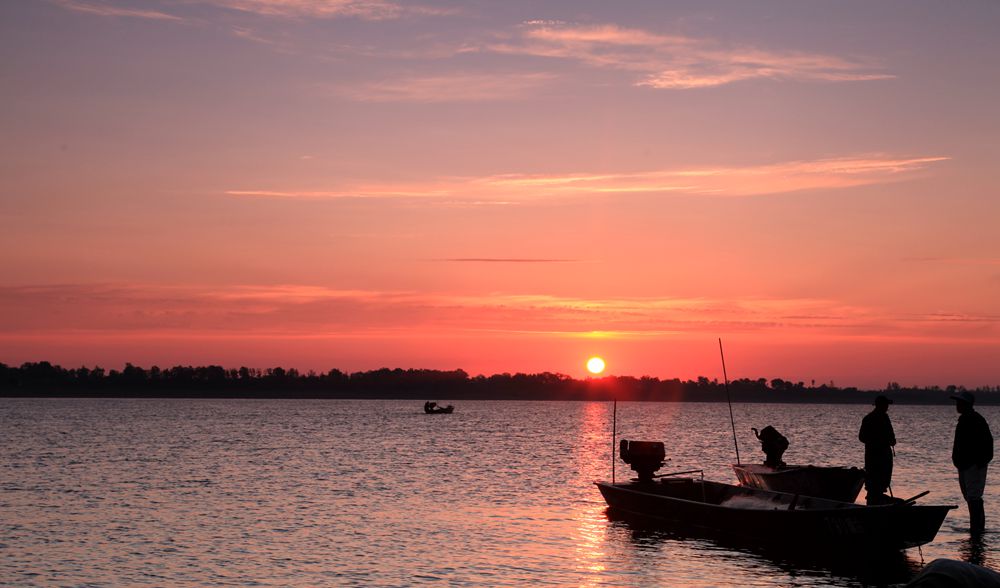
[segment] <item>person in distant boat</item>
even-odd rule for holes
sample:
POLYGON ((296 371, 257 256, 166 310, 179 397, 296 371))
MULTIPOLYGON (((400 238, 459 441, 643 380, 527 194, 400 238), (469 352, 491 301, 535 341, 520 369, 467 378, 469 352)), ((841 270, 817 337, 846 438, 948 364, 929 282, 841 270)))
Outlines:
POLYGON ((759 432, 756 428, 750 428, 761 443, 761 449, 765 453, 766 458, 763 464, 775 468, 781 467, 786 464, 782 459, 783 453, 787 450, 789 443, 786 437, 785 437, 772 426, 768 425, 759 432))
POLYGON ((985 529, 985 517, 983 497, 986 481, 988 465, 993 457, 993 438, 988 424, 983 416, 974 410, 975 397, 971 392, 959 391, 949 396, 956 401, 956 410, 960 415, 956 426, 952 454, 952 461, 958 472, 959 483, 962 495, 968 506, 970 521, 970 533, 981 534, 985 529))
POLYGON ((858 437, 861 442, 865 444, 865 473, 866 503, 870 505, 892 502, 891 498, 886 496, 886 491, 890 489, 893 466, 893 447, 897 443, 888 413, 888 407, 893 401, 882 394, 874 399, 874 409, 863 418, 858 437))

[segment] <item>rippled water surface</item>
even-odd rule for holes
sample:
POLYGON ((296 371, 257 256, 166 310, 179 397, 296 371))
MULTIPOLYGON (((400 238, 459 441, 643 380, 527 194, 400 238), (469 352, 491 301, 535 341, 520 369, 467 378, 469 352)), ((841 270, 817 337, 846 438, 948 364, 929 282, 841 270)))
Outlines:
MULTIPOLYGON (((872 567, 823 557, 790 560, 777 553, 610 520, 593 480, 610 478, 612 406, 608 403, 544 402, 459 402, 453 415, 424 415, 421 401, 274 401, 106 399, 0 399, 0 584, 54 586, 253 586, 555 585, 560 586, 857 586, 867 583, 899 584, 937 556, 973 560, 997 568, 999 536, 990 532, 982 542, 971 542, 966 531, 968 520, 949 458, 956 413, 952 407, 893 406, 890 412, 899 441, 892 491, 904 498, 930 489, 923 502, 958 504, 933 543, 872 567)), ((618 437, 667 441, 670 470, 704 468, 707 478, 731 482, 734 451, 727 406, 716 404, 618 403, 618 437)), ((855 438, 865 405, 733 405, 743 461, 762 458, 748 427, 774 425, 791 440, 787 462, 862 466, 863 448, 855 438)), ((987 524, 1000 525, 995 471, 987 488, 987 524)), ((982 408, 995 433, 1000 430, 1000 409, 982 408)), ((625 465, 618 465, 618 479, 631 476, 625 465)))

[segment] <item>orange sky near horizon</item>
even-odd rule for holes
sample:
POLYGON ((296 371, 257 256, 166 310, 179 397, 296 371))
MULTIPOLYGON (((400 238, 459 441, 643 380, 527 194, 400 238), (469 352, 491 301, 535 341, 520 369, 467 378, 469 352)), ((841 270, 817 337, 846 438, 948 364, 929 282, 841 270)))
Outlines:
POLYGON ((391 0, 50 0, 0 5, 0 122, 0 363, 48 360, 66 367, 197 364, 354 371, 384 367, 462 369, 474 374, 551 371, 585 378, 588 357, 603 356, 609 375, 721 378, 717 339, 725 342, 729 375, 879 388, 891 380, 904 385, 1000 386, 1000 240, 997 236, 1000 133, 1000 4, 950 6, 905 2, 813 4, 718 2, 395 2, 391 0))

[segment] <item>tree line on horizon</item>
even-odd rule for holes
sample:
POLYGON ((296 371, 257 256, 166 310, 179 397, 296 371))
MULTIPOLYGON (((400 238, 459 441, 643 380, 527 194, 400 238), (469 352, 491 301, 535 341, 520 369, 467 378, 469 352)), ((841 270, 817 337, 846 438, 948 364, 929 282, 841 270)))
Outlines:
MULTIPOLYGON (((449 370, 386 368, 350 373, 334 369, 322 373, 277 367, 262 369, 244 367, 228 369, 217 365, 142 368, 127 362, 123 370, 97 368, 66 368, 45 361, 25 363, 18 367, 0 363, 0 396, 105 397, 325 398, 565 400, 611 400, 717 402, 776 402, 870 403, 877 394, 886 394, 898 403, 921 404, 946 404, 952 392, 967 389, 960 386, 904 387, 892 381, 880 390, 863 390, 853 387, 840 388, 830 384, 811 385, 777 378, 737 379, 727 383, 703 377, 694 380, 660 379, 655 377, 609 376, 580 379, 557 373, 470 375, 461 369, 449 370)), ((971 389, 980 404, 1000 404, 1000 386, 971 389)))

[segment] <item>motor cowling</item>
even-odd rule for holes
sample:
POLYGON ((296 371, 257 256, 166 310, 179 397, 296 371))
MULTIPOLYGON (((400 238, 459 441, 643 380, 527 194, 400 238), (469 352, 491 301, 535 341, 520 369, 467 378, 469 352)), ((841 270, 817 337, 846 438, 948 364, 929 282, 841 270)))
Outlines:
POLYGON ((654 473, 663 466, 665 458, 665 447, 663 442, 643 441, 631 441, 623 439, 620 443, 619 454, 622 460, 632 468, 637 474, 640 482, 652 481, 654 473))

